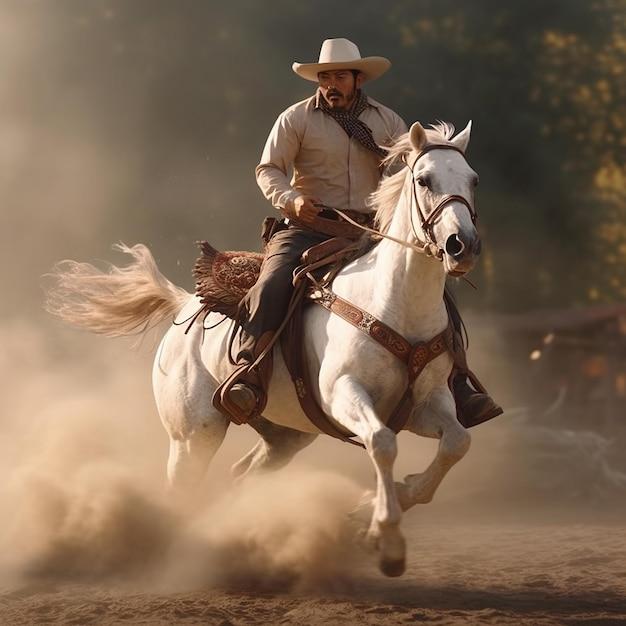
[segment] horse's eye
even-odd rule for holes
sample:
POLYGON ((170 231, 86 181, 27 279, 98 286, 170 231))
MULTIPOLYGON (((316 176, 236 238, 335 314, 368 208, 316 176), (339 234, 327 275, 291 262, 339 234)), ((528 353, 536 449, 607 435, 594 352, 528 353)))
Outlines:
POLYGON ((430 186, 430 182, 427 178, 419 176, 417 180, 418 184, 423 187, 428 187, 430 186))
POLYGON ((477 187, 479 183, 479 178, 477 177, 475 177, 472 182, 474 187, 477 187))

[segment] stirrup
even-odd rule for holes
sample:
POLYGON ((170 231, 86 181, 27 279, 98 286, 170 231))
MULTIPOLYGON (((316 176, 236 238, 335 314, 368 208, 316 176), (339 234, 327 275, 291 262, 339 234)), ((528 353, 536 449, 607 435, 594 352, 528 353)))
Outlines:
POLYGON ((472 371, 457 371, 451 373, 450 387, 453 394, 457 410, 457 418, 464 427, 469 428, 481 424, 502 414, 503 410, 490 396, 485 388, 472 371))
POLYGON ((247 366, 235 370, 223 383, 218 386, 213 395, 212 399, 212 403, 215 408, 225 415, 235 423, 239 425, 247 423, 250 419, 260 416, 267 402, 267 398, 265 393, 259 386, 252 384, 246 380, 246 374, 250 375, 250 371, 247 366), (247 411, 247 407, 241 405, 234 400, 237 395, 237 386, 244 387, 252 393, 255 398, 255 403, 251 410, 247 411))
POLYGON ((503 408, 496 404, 488 394, 478 393, 474 393, 463 405, 457 407, 457 419, 466 429, 483 423, 503 414, 503 408))
POLYGON ((229 403, 235 404, 244 415, 254 415, 256 408, 259 404, 258 391, 250 385, 242 382, 234 384, 228 391, 228 399, 229 403))

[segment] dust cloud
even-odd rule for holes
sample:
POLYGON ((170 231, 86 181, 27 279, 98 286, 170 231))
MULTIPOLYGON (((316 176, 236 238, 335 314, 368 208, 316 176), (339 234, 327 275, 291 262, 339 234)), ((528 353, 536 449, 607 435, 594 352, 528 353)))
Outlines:
MULTIPOLYGON (((165 77, 168 67, 176 68, 174 83, 181 85, 179 69, 189 61, 170 57, 187 36, 183 17, 173 10, 169 23, 159 11, 124 8, 108 2, 97 8, 71 2, 50 3, 5 1, 0 3, 0 55, 3 61, 0 174, 3 203, 0 212, 0 344, 0 470, 4 478, 0 491, 0 582, 9 585, 40 580, 124 579, 178 587, 246 580, 253 586, 281 579, 287 586, 317 584, 329 577, 336 580, 345 563, 340 535, 345 514, 358 495, 353 475, 328 477, 336 468, 303 464, 281 477, 251 482, 233 491, 228 468, 256 441, 250 430, 233 428, 199 490, 197 511, 185 511, 164 492, 168 439, 158 420, 150 388, 150 369, 155 337, 146 338, 136 352, 128 344, 80 334, 53 322, 42 311, 41 277, 61 258, 118 261, 110 245, 119 240, 148 243, 165 275, 190 289, 196 239, 209 238, 217 247, 257 247, 258 226, 268 208, 260 198, 252 171, 270 124, 253 124, 255 137, 224 136, 224 114, 236 115, 236 109, 207 91, 195 73, 184 78, 197 95, 181 98, 192 108, 181 115, 179 95, 165 77)), ((204 33, 197 39, 210 47, 229 45, 204 33)), ((220 29, 220 15, 213 15, 212 28, 220 29)), ((211 80, 220 80, 212 66, 211 80)))
MULTIPOLYGON (((140 585, 149 581, 153 588, 179 590, 211 585, 265 589, 339 585, 354 559, 349 552, 347 515, 361 493, 354 482, 335 473, 299 468, 276 475, 251 479, 236 487, 231 486, 226 465, 235 461, 236 455, 216 463, 206 481, 214 486, 200 485, 193 508, 172 498, 165 489, 166 437, 149 397, 149 350, 131 353, 122 342, 68 340, 64 347, 76 360, 62 360, 40 330, 21 323, 2 334, 3 352, 0 373, 7 384, 2 399, 2 441, 0 453, 4 483, 0 496, 1 536, 0 580, 5 586, 42 580, 75 581, 121 580, 140 585)), ((251 439, 234 434, 242 454, 251 439)))

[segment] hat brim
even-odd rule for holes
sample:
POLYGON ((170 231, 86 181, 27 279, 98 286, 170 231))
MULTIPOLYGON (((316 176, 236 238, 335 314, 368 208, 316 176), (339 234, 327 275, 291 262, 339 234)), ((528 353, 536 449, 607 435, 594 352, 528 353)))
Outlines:
POLYGON ((325 63, 311 63, 303 64, 294 62, 292 68, 295 73, 309 81, 318 82, 318 73, 325 71, 344 69, 349 70, 357 70, 362 72, 365 80, 374 80, 384 74, 391 67, 391 63, 387 58, 374 56, 352 61, 325 63))

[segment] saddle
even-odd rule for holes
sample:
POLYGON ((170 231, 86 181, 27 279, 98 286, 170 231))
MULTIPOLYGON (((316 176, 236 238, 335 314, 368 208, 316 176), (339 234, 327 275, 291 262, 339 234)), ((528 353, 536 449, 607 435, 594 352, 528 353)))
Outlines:
MULTIPOLYGON (((217 251, 206 241, 199 241, 201 255, 194 264, 193 275, 196 280, 196 292, 203 305, 202 313, 217 312, 236 320, 239 304, 248 291, 258 279, 265 254, 246 251, 217 251)), ((364 253, 370 246, 341 237, 336 237, 327 240, 308 249, 302 255, 302 264, 296 273, 296 277, 308 272, 315 271, 319 277, 319 271, 326 269, 334 276, 346 263, 364 253)), ((331 279, 330 275, 325 279, 326 283, 331 279)))
POLYGON ((255 284, 258 279, 264 255, 260 253, 241 251, 231 251, 221 252, 216 250, 206 241, 197 242, 202 252, 194 265, 193 274, 196 280, 196 294, 200 299, 203 306, 202 312, 217 312, 231 319, 236 319, 239 304, 250 288, 255 284))
MULTIPOLYGON (((334 277, 344 265, 363 254, 374 244, 373 240, 358 242, 337 236, 309 249, 302 256, 302 264, 294 273, 294 292, 287 317, 280 329, 280 341, 283 357, 293 382, 300 405, 313 424, 330 436, 355 445, 363 446, 351 438, 353 434, 339 430, 321 408, 316 400, 306 363, 306 357, 303 347, 303 312, 308 303, 316 303, 344 319, 376 341, 404 363, 407 369, 407 384, 404 393, 387 421, 387 425, 396 432, 402 430, 411 413, 413 384, 426 365, 433 359, 446 352, 452 354, 457 368, 465 369, 464 352, 450 321, 447 328, 429 341, 413 345, 384 323, 333 293, 330 286, 334 277)), ((205 240, 198 243, 202 253, 194 267, 193 273, 196 280, 196 292, 203 306, 194 317, 194 321, 203 313, 217 312, 236 321, 240 302, 258 278, 264 255, 259 253, 240 251, 218 252, 205 240)))

